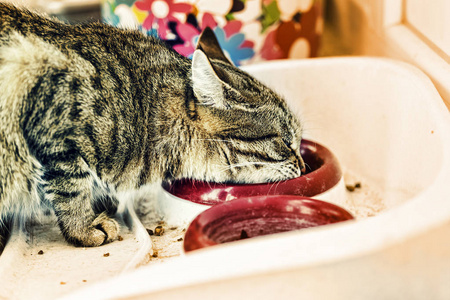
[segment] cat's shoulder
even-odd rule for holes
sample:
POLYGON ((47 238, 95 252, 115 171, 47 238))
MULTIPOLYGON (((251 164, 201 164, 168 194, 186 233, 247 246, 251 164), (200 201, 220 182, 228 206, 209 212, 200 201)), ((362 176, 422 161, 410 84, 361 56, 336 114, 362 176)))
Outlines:
POLYGON ((7 19, 5 18, 12 19, 19 19, 24 17, 33 18, 33 17, 38 18, 45 18, 45 16, 37 11, 33 11, 32 9, 22 6, 17 5, 12 3, 0 2, 0 20, 7 19))

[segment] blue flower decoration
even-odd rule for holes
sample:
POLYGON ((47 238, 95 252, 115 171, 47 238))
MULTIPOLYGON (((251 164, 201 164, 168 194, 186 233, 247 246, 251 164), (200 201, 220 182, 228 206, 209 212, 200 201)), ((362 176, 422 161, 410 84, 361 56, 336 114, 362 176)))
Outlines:
POLYGON ((215 27, 214 32, 222 49, 228 53, 229 57, 236 66, 239 66, 241 61, 252 58, 256 52, 251 48, 241 48, 241 46, 245 40, 245 35, 242 33, 237 33, 233 35, 227 40, 224 30, 220 27, 215 27))
POLYGON ((147 30, 145 29, 141 26, 139 26, 139 30, 141 30, 141 31, 149 36, 153 36, 154 37, 159 38, 158 32, 157 29, 151 28, 153 29, 147 30))

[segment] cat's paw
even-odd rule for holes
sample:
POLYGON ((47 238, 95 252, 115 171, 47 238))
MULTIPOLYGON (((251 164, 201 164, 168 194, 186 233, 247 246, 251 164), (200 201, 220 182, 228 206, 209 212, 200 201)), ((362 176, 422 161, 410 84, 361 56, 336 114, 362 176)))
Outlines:
POLYGON ((103 244, 111 242, 117 239, 119 231, 119 224, 113 219, 107 216, 105 212, 97 216, 91 224, 90 226, 81 230, 78 229, 70 234, 67 231, 68 237, 67 235, 68 240, 73 242, 82 246, 90 247, 94 247, 99 246, 103 244))

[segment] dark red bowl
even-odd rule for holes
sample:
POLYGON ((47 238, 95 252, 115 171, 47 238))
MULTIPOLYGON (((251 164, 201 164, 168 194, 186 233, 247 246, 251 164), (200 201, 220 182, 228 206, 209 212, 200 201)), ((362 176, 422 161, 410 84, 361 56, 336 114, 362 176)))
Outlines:
POLYGON ((307 172, 299 177, 285 181, 268 183, 251 184, 212 183, 189 179, 185 179, 177 180, 171 183, 166 182, 162 184, 163 189, 176 197, 200 204, 213 205, 226 201, 245 197, 265 195, 295 195, 309 197, 315 196, 324 192, 332 188, 338 183, 342 176, 342 172, 336 157, 326 148, 318 143, 307 140, 303 140, 301 144, 300 151, 306 165, 307 172))
POLYGON ((186 252, 206 247, 238 240, 271 234, 319 226, 353 219, 352 215, 344 209, 336 205, 319 200, 304 197, 281 195, 272 195, 243 198, 226 202, 213 206, 196 217, 187 229, 184 240, 184 248, 186 252))

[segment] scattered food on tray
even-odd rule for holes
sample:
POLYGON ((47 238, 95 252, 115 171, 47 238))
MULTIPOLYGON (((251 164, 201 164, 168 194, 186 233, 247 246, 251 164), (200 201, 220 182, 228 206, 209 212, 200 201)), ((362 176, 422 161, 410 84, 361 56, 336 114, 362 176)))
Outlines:
POLYGON ((361 188, 361 186, 362 186, 360 182, 356 182, 355 184, 346 184, 346 189, 351 192, 355 191, 356 190, 354 189, 361 188))
POLYGON ((39 250, 37 254, 39 255, 43 255, 44 253, 44 251, 43 250, 39 250))
POLYGON ((162 236, 164 233, 164 228, 160 225, 158 226, 156 226, 154 232, 155 235, 158 236, 162 236))
POLYGON ((119 235, 118 237, 118 241, 123 241, 123 237, 119 235))
POLYGON ((385 205, 383 200, 378 190, 374 188, 372 184, 368 182, 363 181, 361 176, 350 171, 346 170, 344 174, 344 178, 347 191, 348 191, 345 205, 348 210, 358 219, 374 216, 385 209, 385 205))
POLYGON ((149 229, 146 229, 148 234, 151 236, 155 234, 154 233, 153 230, 149 229))
POLYGON ((355 190, 355 186, 352 185, 348 185, 347 183, 346 188, 347 190, 351 192, 353 192, 355 190))
POLYGON ((104 253, 103 256, 105 257, 109 257, 110 255, 109 251, 108 253, 104 253))

